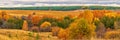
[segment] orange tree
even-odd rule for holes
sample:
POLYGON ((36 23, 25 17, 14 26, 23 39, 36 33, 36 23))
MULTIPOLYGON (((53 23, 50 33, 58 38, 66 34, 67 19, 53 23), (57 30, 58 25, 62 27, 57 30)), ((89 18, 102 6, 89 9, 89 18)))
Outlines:
POLYGON ((40 17, 37 15, 33 15, 32 18, 32 22, 34 25, 38 25, 39 21, 40 21, 40 17))

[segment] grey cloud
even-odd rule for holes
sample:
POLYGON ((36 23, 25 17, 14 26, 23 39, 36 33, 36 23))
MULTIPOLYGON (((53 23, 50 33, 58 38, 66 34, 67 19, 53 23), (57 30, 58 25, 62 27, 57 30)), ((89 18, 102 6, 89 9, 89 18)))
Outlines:
POLYGON ((50 5, 55 4, 53 5, 57 4, 61 4, 59 5, 64 4, 119 4, 120 6, 120 0, 0 0, 0 6, 9 5, 25 5, 23 6, 28 5, 33 5, 33 6, 37 4, 35 3, 40 3, 40 5, 44 5, 49 4, 50 5))

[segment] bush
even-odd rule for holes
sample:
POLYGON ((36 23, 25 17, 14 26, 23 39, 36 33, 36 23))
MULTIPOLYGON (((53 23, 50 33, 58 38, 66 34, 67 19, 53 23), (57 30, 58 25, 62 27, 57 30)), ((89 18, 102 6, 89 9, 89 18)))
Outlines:
POLYGON ((69 26, 69 38, 74 39, 81 39, 85 38, 89 39, 90 38, 94 35, 95 27, 93 24, 90 24, 87 22, 88 21, 83 18, 77 20, 69 26))
POLYGON ((95 27, 99 26, 100 22, 99 18, 94 18, 94 24, 97 26, 95 27))
POLYGON ((52 35, 54 36, 58 36, 58 32, 59 32, 61 28, 57 27, 52 27, 52 35))
POLYGON ((4 25, 3 24, 3 20, 1 18, 0 20, 0 26, 4 25))
POLYGON ((44 18, 40 20, 39 25, 40 25, 44 22, 46 21, 51 23, 51 26, 57 26, 63 28, 67 28, 68 27, 70 23, 74 21, 74 19, 72 19, 68 16, 64 17, 64 19, 60 21, 56 20, 58 19, 50 18, 44 18))
POLYGON ((118 31, 109 31, 105 33, 105 38, 108 39, 117 39, 115 38, 120 39, 120 32, 118 31))
POLYGON ((28 31, 28 24, 26 20, 25 19, 22 27, 22 30, 28 31))
POLYGON ((57 22, 57 26, 58 26, 65 29, 66 28, 70 25, 69 24, 73 22, 74 20, 75 19, 71 19, 69 16, 65 16, 67 17, 63 17, 65 18, 61 21, 57 22))
POLYGON ((104 24, 106 28, 109 28, 114 29, 114 23, 115 19, 116 18, 112 17, 105 16, 101 18, 100 21, 104 24))
POLYGON ((120 17, 118 16, 115 18, 116 22, 115 20, 114 25, 115 29, 120 29, 120 24, 119 26, 120 22, 120 17))
POLYGON ((51 23, 49 22, 45 22, 40 25, 40 30, 44 32, 50 32, 52 30, 51 27, 51 23))
POLYGON ((51 18, 44 18, 40 20, 38 26, 39 26, 46 21, 51 23, 51 26, 56 26, 57 24, 57 19, 51 18))
POLYGON ((23 24, 23 20, 19 19, 12 18, 8 19, 8 21, 6 21, 3 23, 3 27, 5 27, 13 29, 21 29, 23 24))
POLYGON ((100 22, 96 28, 96 34, 98 38, 103 38, 106 31, 106 29, 103 23, 100 22))
POLYGON ((68 34, 66 30, 64 29, 60 29, 60 31, 58 33, 58 38, 63 39, 64 40, 68 38, 68 34))

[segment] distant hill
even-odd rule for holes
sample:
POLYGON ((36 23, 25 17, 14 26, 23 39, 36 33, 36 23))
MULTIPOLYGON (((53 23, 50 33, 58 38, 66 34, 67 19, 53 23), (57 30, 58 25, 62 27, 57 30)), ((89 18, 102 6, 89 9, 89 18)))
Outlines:
POLYGON ((104 10, 102 9, 111 10, 120 10, 120 7, 116 7, 106 6, 45 6, 43 7, 1 7, 0 10, 52 10, 63 11, 76 10, 78 10, 89 9, 94 10, 104 10))

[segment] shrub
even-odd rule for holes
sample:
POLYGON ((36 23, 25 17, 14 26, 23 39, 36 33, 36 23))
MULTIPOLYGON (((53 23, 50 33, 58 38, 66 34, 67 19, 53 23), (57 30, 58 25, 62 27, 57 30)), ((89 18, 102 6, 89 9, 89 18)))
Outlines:
POLYGON ((69 30, 69 38, 73 39, 77 39, 88 38, 88 39, 93 36, 95 30, 95 26, 92 24, 90 24, 87 22, 88 21, 83 18, 77 20, 76 21, 71 24, 70 23, 69 30))
POLYGON ((100 22, 96 28, 96 34, 98 38, 103 38, 106 31, 106 29, 103 23, 100 22))
POLYGON ((114 29, 114 23, 115 19, 116 18, 112 17, 105 16, 101 18, 100 21, 104 24, 106 28, 109 28, 114 29))
POLYGON ((39 32, 39 27, 35 26, 34 26, 30 28, 30 31, 37 32, 39 32))
POLYGON ((53 36, 57 36, 59 31, 60 31, 61 28, 57 27, 52 27, 52 34, 53 36))
POLYGON ((16 25, 14 23, 10 23, 5 21, 6 22, 3 22, 2 28, 12 29, 15 28, 16 25))
POLYGON ((66 30, 64 29, 60 29, 60 31, 58 33, 58 38, 63 39, 64 40, 68 38, 68 34, 66 30))
POLYGON ((51 23, 49 22, 45 22, 41 24, 40 27, 43 28, 51 26, 51 23))
POLYGON ((57 19, 51 18, 44 18, 40 20, 38 26, 39 26, 46 21, 51 23, 51 26, 56 26, 57 24, 57 19))
POLYGON ((58 26, 65 29, 66 28, 70 25, 69 24, 73 22, 75 20, 73 19, 72 19, 68 16, 64 17, 65 18, 61 21, 59 21, 57 22, 57 26, 58 26))
POLYGON ((105 33, 105 38, 108 39, 117 39, 115 38, 120 39, 120 32, 118 31, 109 31, 105 33))
POLYGON ((97 26, 95 27, 99 26, 100 22, 99 18, 94 18, 94 24, 97 26))
POLYGON ((64 17, 64 19, 60 21, 56 20, 58 19, 50 18, 44 18, 40 20, 39 25, 40 25, 44 22, 46 21, 51 23, 51 26, 57 26, 63 28, 67 28, 68 27, 70 23, 74 21, 74 19, 73 19, 68 16, 64 17))
POLYGON ((19 19, 11 18, 9 19, 3 23, 3 27, 5 27, 15 29, 21 29, 23 24, 23 20, 19 19))
POLYGON ((28 31, 28 24, 26 20, 25 19, 22 27, 22 30, 28 31))
POLYGON ((4 25, 3 24, 3 20, 1 18, 0 20, 0 26, 4 25))
POLYGON ((51 31, 51 23, 49 22, 45 22, 40 25, 40 30, 42 31, 46 31, 44 32, 48 31, 47 32, 51 31))
POLYGON ((114 28, 116 29, 120 29, 120 24, 119 26, 120 22, 120 17, 118 15, 115 19, 116 21, 114 23, 114 28))

